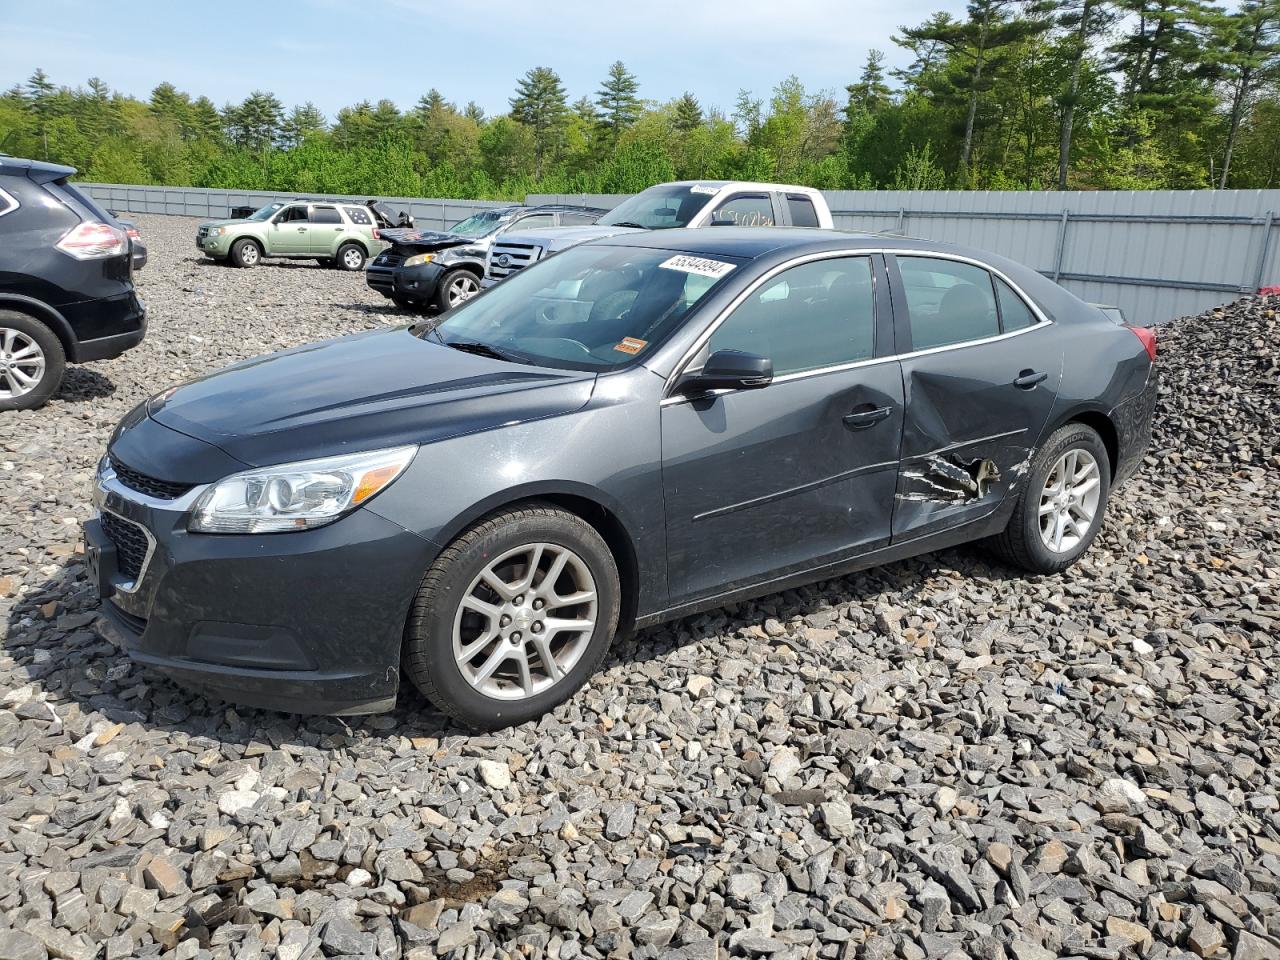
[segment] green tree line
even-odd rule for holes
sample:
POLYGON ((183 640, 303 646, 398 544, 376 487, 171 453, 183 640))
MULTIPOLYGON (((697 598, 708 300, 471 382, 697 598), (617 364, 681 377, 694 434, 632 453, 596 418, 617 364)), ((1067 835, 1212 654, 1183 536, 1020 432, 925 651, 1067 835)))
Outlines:
POLYGON ((328 193, 518 199, 529 193, 628 192, 675 178, 735 178, 802 183, 826 189, 1116 189, 1263 188, 1280 186, 1280 0, 1242 0, 1230 9, 1200 0, 971 0, 960 18, 939 12, 921 24, 903 27, 890 39, 909 55, 906 68, 888 70, 883 52, 873 49, 842 92, 809 89, 793 75, 761 97, 744 88, 728 110, 703 103, 693 91, 665 103, 644 99, 642 82, 620 61, 609 66, 596 90, 573 99, 552 67, 536 66, 518 79, 506 113, 490 117, 473 102, 460 107, 432 88, 406 111, 388 99, 353 104, 329 119, 311 103, 287 107, 265 90, 224 106, 161 82, 145 101, 112 90, 98 77, 76 88, 58 85, 40 70, 0 95, 0 151, 75 165, 85 179, 109 182, 328 193))

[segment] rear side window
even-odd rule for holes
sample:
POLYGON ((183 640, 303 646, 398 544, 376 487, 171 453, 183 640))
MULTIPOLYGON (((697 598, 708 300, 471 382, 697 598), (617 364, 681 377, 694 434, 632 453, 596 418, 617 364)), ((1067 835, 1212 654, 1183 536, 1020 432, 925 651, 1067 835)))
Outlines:
POLYGON ((874 296, 870 260, 866 257, 845 257, 815 261, 787 269, 758 289, 726 318, 709 339, 708 354, 720 350, 736 350, 769 357, 778 376, 869 359, 874 355, 874 296))
POLYGON ((560 216, 562 225, 587 225, 594 224, 601 215, 598 213, 591 213, 572 211, 561 212, 560 216))
POLYGON ((310 222, 320 224, 340 224, 342 220, 336 208, 332 206, 316 206, 311 209, 310 222))
POLYGON ((814 205, 810 199, 802 195, 787 195, 788 208, 792 225, 799 227, 819 227, 819 222, 814 205))
POLYGON ((906 294, 913 351, 957 344, 999 335, 999 318, 991 275, 986 269, 962 262, 922 257, 899 257, 898 262, 906 294))
POLYGON ((0 218, 18 207, 18 201, 11 195, 0 187, 0 218))
POLYGON ((348 218, 353 224, 365 226, 372 225, 373 221, 367 209, 361 207, 351 206, 344 206, 343 208, 348 218))
POLYGON ((1038 321, 1025 302, 1000 278, 996 277, 995 281, 1000 313, 1002 331, 1008 332, 1026 328, 1034 325, 1038 321))
POLYGON ((735 226, 746 227, 775 226, 772 203, 768 195, 760 194, 742 194, 733 197, 720 205, 712 215, 712 221, 731 221, 735 226))

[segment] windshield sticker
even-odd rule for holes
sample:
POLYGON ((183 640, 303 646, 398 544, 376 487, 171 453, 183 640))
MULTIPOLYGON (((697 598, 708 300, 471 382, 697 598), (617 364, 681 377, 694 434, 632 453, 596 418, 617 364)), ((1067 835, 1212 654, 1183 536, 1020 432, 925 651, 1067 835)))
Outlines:
POLYGON ((689 192, 697 194, 715 195, 720 192, 720 188, 698 184, 691 187, 689 192))
POLYGON ((730 263, 687 255, 677 255, 660 264, 661 268, 679 271, 684 273, 713 278, 720 278, 735 269, 735 265, 730 263))
POLYGON ((647 345, 647 341, 641 339, 629 337, 624 337, 621 342, 614 346, 614 350, 628 354, 637 354, 647 345))

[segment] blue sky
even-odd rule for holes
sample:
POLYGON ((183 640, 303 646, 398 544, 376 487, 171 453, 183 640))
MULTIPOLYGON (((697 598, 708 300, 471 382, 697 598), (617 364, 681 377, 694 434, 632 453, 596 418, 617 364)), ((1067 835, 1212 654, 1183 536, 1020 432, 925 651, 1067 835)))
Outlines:
POLYGON ((888 37, 902 25, 916 25, 937 9, 961 13, 963 0, 643 0, 636 2, 577 0, 493 4, 438 0, 294 0, 290 2, 223 0, 213 3, 147 0, 49 0, 8 5, 0 38, 0 88, 8 88, 41 66, 56 83, 76 86, 97 74, 115 89, 143 98, 163 79, 194 95, 207 94, 218 104, 239 100, 255 88, 271 90, 287 105, 312 100, 332 119, 339 106, 387 97, 407 108, 432 85, 460 105, 473 98, 489 113, 504 112, 518 77, 531 67, 546 64, 562 75, 571 99, 595 92, 610 63, 621 58, 640 79, 642 97, 664 101, 692 89, 705 105, 730 109, 740 87, 763 97, 777 81, 795 72, 809 90, 840 90, 857 75, 869 47, 884 49, 891 67, 907 59, 888 37))

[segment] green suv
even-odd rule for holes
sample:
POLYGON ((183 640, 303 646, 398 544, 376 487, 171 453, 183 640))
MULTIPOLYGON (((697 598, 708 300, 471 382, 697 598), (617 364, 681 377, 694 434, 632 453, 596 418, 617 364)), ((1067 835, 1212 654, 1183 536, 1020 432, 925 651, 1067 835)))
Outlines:
POLYGON ((374 236, 376 224, 373 210, 359 204, 302 200, 269 204, 243 219, 220 220, 199 224, 195 244, 207 256, 243 267, 254 267, 265 257, 312 259, 350 271, 360 271, 369 257, 386 246, 374 236))

